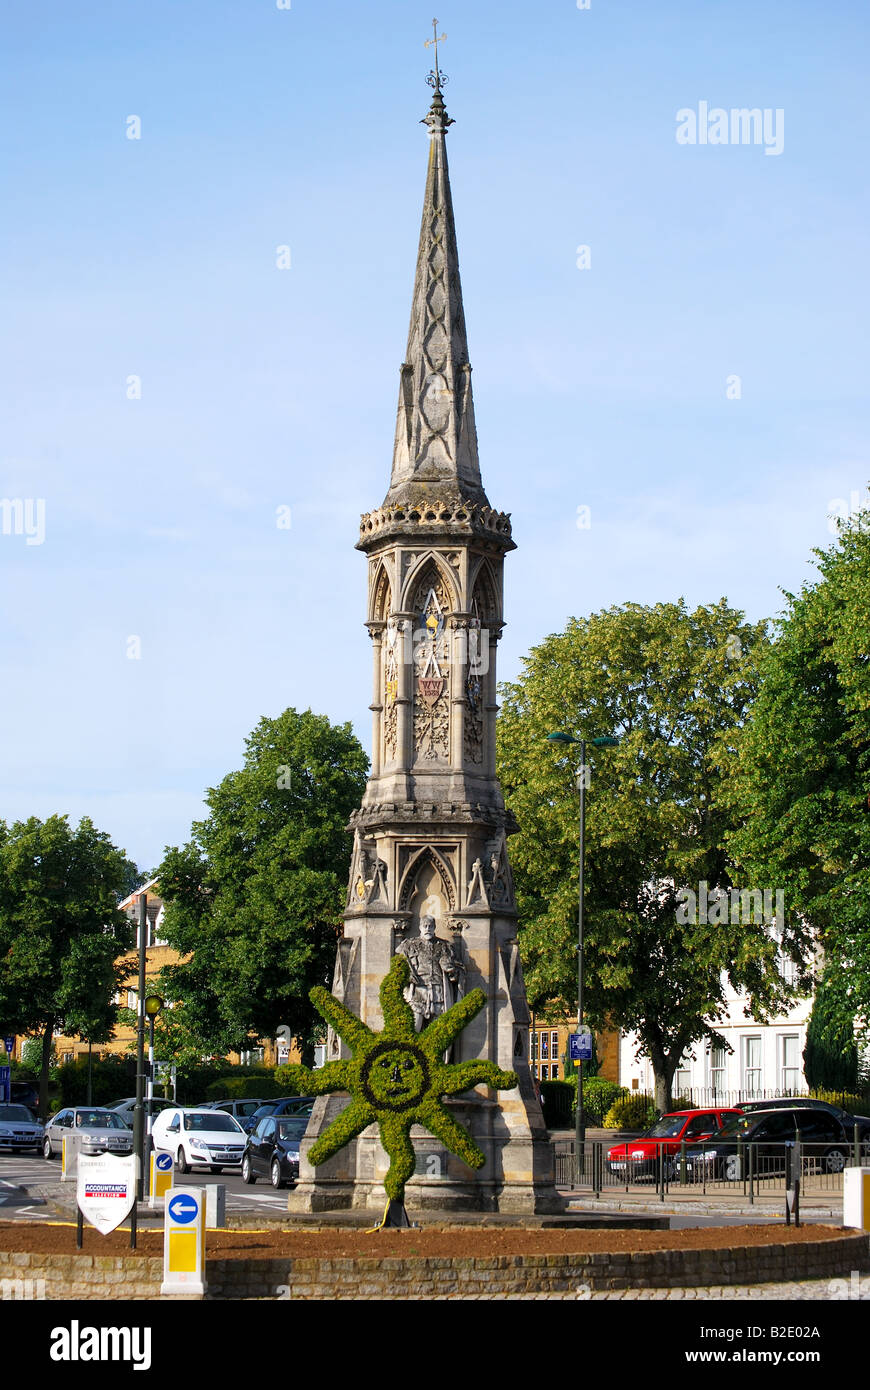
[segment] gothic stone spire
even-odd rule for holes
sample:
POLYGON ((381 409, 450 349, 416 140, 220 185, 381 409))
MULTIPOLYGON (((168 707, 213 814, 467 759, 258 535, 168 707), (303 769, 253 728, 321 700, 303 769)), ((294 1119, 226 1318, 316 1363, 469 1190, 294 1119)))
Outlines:
POLYGON ((480 473, 467 342, 445 137, 452 120, 446 113, 439 80, 436 85, 431 108, 424 120, 430 134, 429 158, 406 359, 402 367, 392 475, 386 504, 421 502, 436 493, 457 492, 466 500, 486 503, 480 473))

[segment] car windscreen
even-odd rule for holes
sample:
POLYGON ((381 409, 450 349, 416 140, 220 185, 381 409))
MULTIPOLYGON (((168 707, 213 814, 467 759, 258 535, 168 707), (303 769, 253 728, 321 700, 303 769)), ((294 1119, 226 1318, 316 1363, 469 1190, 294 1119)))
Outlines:
POLYGON ((649 1138, 672 1138, 679 1134, 686 1122, 686 1115, 664 1116, 653 1126, 647 1131, 644 1137, 649 1138))
POLYGON ((285 1140, 301 1138, 306 1132, 308 1121, 308 1117, 300 1118, 291 1117, 284 1119, 279 1119, 277 1127, 277 1131, 280 1138, 285 1140))
POLYGON ((218 1111, 207 1114, 186 1114, 183 1118, 184 1129, 188 1131, 240 1133, 240 1128, 232 1116, 218 1111))
POLYGON ((87 1110, 77 1112, 74 1121, 76 1127, 81 1127, 124 1130, 128 1128, 120 1116, 112 1112, 104 1110, 87 1110))
POLYGON ((21 1105, 9 1104, 0 1104, 0 1122, 13 1122, 11 1121, 33 1123, 33 1117, 30 1111, 25 1107, 21 1105))

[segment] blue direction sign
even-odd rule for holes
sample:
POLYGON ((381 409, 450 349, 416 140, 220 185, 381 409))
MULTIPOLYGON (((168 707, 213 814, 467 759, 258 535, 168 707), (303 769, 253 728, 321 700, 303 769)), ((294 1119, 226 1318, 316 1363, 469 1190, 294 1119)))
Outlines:
POLYGON ((8 1055, 11 1055, 15 1044, 15 1035, 7 1035, 3 1037, 4 1049, 8 1055))
POLYGON ((195 1219, 199 1210, 199 1204, 193 1199, 184 1193, 172 1198, 168 1205, 168 1211, 173 1221, 179 1224, 187 1224, 195 1219))
POLYGON ((593 1043, 591 1031, 583 1031, 569 1034, 569 1056, 572 1061, 591 1061, 593 1056, 593 1043))
POLYGON ((168 1171, 172 1168, 173 1159, 171 1153, 156 1153, 155 1160, 155 1165, 158 1171, 163 1172, 168 1171))

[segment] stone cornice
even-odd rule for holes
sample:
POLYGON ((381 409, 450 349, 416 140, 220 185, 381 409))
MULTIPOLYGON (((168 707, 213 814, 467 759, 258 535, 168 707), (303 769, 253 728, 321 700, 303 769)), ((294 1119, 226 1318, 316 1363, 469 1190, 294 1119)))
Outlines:
POLYGON ((426 544, 442 535, 450 540, 476 538, 494 541, 502 551, 515 549, 515 543, 512 539, 510 514, 497 511, 485 503, 467 501, 460 496, 447 496, 407 503, 386 504, 360 517, 360 538, 355 548, 366 550, 384 539, 407 538, 409 545, 426 544))

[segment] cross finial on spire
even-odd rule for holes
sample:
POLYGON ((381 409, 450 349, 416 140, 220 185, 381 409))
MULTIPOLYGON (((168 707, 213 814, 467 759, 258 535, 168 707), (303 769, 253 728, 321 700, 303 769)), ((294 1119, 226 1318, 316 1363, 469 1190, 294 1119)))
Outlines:
POLYGON ((429 112, 423 121, 428 127, 431 135, 444 135, 453 121, 447 114, 443 101, 442 88, 449 78, 440 69, 438 59, 438 44, 446 40, 446 33, 438 34, 438 20, 433 18, 433 38, 425 41, 425 47, 435 46, 435 67, 427 76, 427 83, 434 88, 433 101, 429 112))
POLYGON ((436 17, 432 22, 433 26, 433 38, 425 41, 424 46, 428 47, 434 46, 435 51, 434 56, 435 64, 434 68, 427 77, 427 83, 439 93, 443 83, 447 82, 447 77, 440 72, 438 60, 438 43, 446 41, 447 36, 445 32, 439 36, 437 31, 438 21, 436 17))

